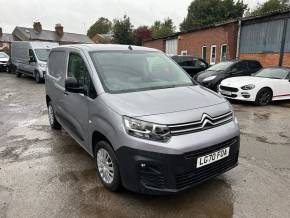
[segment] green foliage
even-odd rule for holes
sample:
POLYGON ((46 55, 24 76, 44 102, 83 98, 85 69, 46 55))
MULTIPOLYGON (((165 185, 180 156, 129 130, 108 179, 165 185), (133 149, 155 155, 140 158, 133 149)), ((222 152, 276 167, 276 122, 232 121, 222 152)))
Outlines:
POLYGON ((133 44, 133 26, 131 25, 130 18, 125 15, 124 15, 123 19, 114 19, 113 25, 114 43, 123 44, 133 44))
POLYGON ((102 17, 100 17, 89 29, 87 32, 87 35, 91 38, 97 34, 105 34, 110 32, 112 27, 112 25, 111 21, 106 18, 102 17))
POLYGON ((288 7, 290 6, 289 0, 268 0, 262 4, 258 4, 256 8, 252 11, 251 11, 249 15, 257 15, 269 12, 274 10, 278 10, 283 8, 288 7))
POLYGON ((150 29, 152 33, 152 37, 155 38, 165 37, 166 36, 175 32, 175 27, 173 23, 172 19, 168 18, 163 21, 164 22, 159 21, 155 21, 153 25, 152 25, 150 29))
POLYGON ((180 25, 180 30, 185 31, 190 30, 196 27, 213 24, 214 23, 236 18, 238 17, 242 17, 248 6, 243 3, 243 0, 236 0, 238 1, 230 0, 193 0, 188 8, 188 13, 186 17, 180 25))

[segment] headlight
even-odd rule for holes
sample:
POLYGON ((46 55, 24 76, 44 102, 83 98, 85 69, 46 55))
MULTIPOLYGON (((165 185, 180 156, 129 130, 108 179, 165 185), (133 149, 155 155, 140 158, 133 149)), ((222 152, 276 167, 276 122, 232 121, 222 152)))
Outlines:
POLYGON ((43 68, 46 68, 46 64, 42 63, 39 63, 39 66, 43 68))
POLYGON ((128 134, 139 138, 142 138, 150 140, 161 141, 165 142, 169 140, 170 136, 170 132, 169 128, 165 125, 161 125, 153 123, 143 121, 124 116, 123 118, 126 131, 128 134))
POLYGON ((210 81, 216 78, 216 76, 211 76, 209 77, 208 77, 202 80, 205 81, 203 82, 210 81))
POLYGON ((243 90, 251 90, 255 88, 255 85, 251 84, 243 86, 240 88, 243 90))

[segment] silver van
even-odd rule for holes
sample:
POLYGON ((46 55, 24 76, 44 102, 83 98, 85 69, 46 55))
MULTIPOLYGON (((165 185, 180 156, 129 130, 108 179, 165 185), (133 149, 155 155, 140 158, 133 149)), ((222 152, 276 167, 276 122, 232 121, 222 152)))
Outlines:
POLYGON ((45 76, 48 57, 51 49, 59 46, 59 44, 50 42, 30 41, 17 41, 12 43, 11 48, 11 63, 15 68, 17 77, 19 77, 23 74, 29 75, 34 77, 37 83, 43 82, 45 76))
POLYGON ((148 48, 123 45, 97 45, 78 45, 62 46, 52 49, 49 56, 48 69, 45 86, 49 121, 52 128, 57 129, 64 128, 96 161, 96 171, 104 186, 114 192, 121 186, 136 192, 153 194, 174 193, 182 191, 213 177, 221 174, 237 166, 240 141, 239 125, 231 106, 225 98, 209 90, 194 83, 187 73, 172 60, 163 53, 157 50, 148 48))

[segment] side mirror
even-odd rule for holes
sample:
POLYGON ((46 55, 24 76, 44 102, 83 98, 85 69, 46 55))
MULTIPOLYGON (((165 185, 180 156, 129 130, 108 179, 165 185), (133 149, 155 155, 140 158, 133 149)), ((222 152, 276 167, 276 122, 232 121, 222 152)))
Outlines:
POLYGON ((76 93, 87 94, 87 89, 84 87, 79 85, 78 81, 74 78, 67 78, 65 81, 65 90, 69 92, 76 93))

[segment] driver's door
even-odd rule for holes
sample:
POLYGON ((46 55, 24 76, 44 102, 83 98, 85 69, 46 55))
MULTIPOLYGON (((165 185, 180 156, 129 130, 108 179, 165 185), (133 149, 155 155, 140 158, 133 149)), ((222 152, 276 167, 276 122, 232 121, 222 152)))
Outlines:
MULTIPOLYGON (((83 145, 88 145, 88 131, 89 127, 88 110, 88 96, 84 94, 78 93, 73 93, 66 90, 64 92, 63 98, 61 103, 64 114, 64 118, 65 126, 76 139, 83 145)), ((71 78, 69 77, 75 78, 78 82, 80 87, 84 87, 89 93, 89 89, 91 82, 90 76, 85 59, 82 54, 77 51, 73 52, 70 52, 69 55, 66 78, 71 78)))

